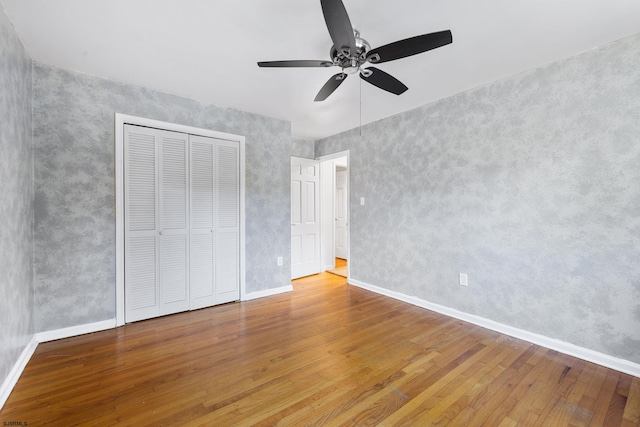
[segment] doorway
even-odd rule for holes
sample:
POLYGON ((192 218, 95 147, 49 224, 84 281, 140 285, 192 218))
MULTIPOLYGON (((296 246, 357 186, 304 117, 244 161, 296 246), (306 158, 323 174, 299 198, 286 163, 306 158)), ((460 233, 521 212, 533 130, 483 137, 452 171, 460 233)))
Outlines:
POLYGON ((292 206, 291 213, 292 235, 292 279, 303 276, 336 269, 345 277, 349 277, 350 242, 349 171, 349 151, 344 151, 311 160, 292 157, 292 192, 291 196, 292 206), (303 228, 317 221, 311 221, 315 216, 308 214, 314 210, 311 206, 319 206, 319 228, 306 233, 302 233, 303 228), (318 164, 319 177, 309 171, 315 171, 318 164), (309 264, 309 269, 300 270, 303 264, 309 264), (316 187, 318 182, 319 192, 308 191, 316 187), (315 264, 315 253, 319 254, 318 264, 315 264), (313 239, 308 236, 319 234, 319 239, 313 239), (306 260, 313 260, 314 268, 310 263, 302 262, 306 260), (306 196, 303 191, 303 187, 307 189, 306 196))
POLYGON ((345 151, 319 158, 321 179, 320 186, 321 198, 320 202, 321 214, 321 259, 322 271, 330 271, 338 268, 342 276, 349 277, 349 264, 350 252, 349 247, 350 237, 349 206, 349 152, 345 151))

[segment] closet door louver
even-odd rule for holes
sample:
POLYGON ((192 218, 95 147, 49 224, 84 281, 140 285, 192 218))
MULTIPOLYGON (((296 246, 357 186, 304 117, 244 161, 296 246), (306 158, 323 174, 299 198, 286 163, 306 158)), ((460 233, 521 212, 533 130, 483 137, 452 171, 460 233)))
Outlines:
POLYGON ((215 217, 215 176, 214 172, 215 140, 211 138, 207 138, 191 135, 190 139, 191 155, 191 228, 190 232, 191 256, 191 309, 201 308, 215 304, 215 287, 214 272, 215 235, 214 231, 215 217))
POLYGON ((161 158, 160 183, 160 214, 162 226, 158 233, 160 241, 160 264, 161 268, 159 285, 160 299, 160 314, 164 315, 189 310, 189 283, 188 266, 189 262, 188 241, 188 224, 189 220, 187 166, 188 135, 179 133, 164 131, 157 131, 159 136, 161 158))
POLYGON ((237 144, 225 141, 218 141, 216 145, 216 190, 217 214, 215 233, 216 237, 215 260, 216 270, 215 274, 216 290, 216 303, 223 303, 237 300, 239 293, 239 149, 237 144))
POLYGON ((158 169, 157 155, 158 145, 155 133, 148 133, 146 129, 127 125, 125 129, 124 149, 126 154, 124 167, 125 193, 125 258, 126 262, 125 275, 125 317, 128 322, 159 316, 159 301, 157 285, 158 267, 158 245, 157 234, 158 222, 157 213, 158 187, 157 183, 158 169))

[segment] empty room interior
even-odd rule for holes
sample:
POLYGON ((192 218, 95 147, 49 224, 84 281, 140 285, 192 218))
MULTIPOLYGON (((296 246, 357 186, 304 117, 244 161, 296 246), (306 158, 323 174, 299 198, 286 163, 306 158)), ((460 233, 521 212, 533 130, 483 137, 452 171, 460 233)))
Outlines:
POLYGON ((252 0, 240 1, 0 0, 0 425, 267 425, 640 426, 640 3, 634 0, 542 2, 409 0, 252 0))

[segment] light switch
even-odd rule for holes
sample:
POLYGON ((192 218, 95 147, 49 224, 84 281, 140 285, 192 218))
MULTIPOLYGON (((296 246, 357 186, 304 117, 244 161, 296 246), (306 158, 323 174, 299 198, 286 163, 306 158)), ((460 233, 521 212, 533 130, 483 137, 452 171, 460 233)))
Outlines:
POLYGON ((364 197, 360 197, 360 205, 363 206, 365 205, 365 199, 364 197))
POLYGON ((459 285, 461 286, 468 287, 468 275, 464 273, 459 273, 459 285))

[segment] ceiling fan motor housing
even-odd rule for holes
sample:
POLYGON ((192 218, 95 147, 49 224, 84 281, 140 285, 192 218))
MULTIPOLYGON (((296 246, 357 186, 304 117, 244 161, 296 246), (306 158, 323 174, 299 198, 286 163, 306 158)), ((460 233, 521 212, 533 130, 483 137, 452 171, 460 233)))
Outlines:
POLYGON ((349 74, 353 74, 357 73, 362 65, 367 61, 366 54, 371 48, 370 44, 365 39, 361 38, 359 32, 354 29, 354 35, 355 39, 356 51, 351 53, 349 48, 339 50, 334 46, 331 47, 330 56, 334 64, 342 68, 344 73, 349 74))

